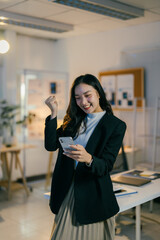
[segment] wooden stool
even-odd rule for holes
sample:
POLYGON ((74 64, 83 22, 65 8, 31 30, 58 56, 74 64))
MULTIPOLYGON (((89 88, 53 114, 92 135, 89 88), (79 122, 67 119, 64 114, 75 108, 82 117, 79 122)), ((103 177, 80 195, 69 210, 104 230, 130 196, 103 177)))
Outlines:
POLYGON ((52 172, 52 164, 54 152, 50 152, 49 155, 49 160, 47 173, 46 178, 45 185, 45 189, 48 189, 46 188, 50 185, 50 181, 52 172))
POLYGON ((27 186, 23 170, 23 168, 22 168, 19 156, 20 150, 16 150, 14 151, 10 151, 11 155, 10 162, 10 167, 8 161, 9 161, 8 158, 7 152, 1 152, 1 158, 3 165, 3 166, 6 171, 6 176, 7 180, 2 181, 1 180, 0 185, 5 187, 7 190, 8 195, 8 199, 12 198, 11 197, 11 190, 12 190, 16 189, 20 187, 20 184, 16 183, 12 183, 12 179, 13 163, 15 160, 15 168, 17 169, 19 168, 21 175, 24 189, 25 189, 27 196, 29 195, 29 190, 27 186))

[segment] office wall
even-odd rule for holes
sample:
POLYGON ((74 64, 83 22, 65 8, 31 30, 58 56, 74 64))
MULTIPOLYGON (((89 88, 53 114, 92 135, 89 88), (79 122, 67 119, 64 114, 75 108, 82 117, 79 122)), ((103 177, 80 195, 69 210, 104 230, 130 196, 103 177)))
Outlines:
MULTIPOLYGON (((67 53, 68 54, 69 68, 71 79, 73 79, 78 75, 82 73, 90 72, 97 75, 101 71, 112 69, 126 68, 143 66, 145 67, 147 61, 152 65, 152 60, 154 60, 154 56, 157 58, 153 53, 142 56, 140 60, 138 58, 140 50, 141 51, 151 53, 152 49, 156 47, 160 47, 160 22, 153 23, 137 26, 133 26, 117 30, 94 34, 91 34, 87 36, 82 36, 71 38, 64 40, 68 50, 67 53), (129 53, 127 52, 131 51, 135 59, 133 64, 132 62, 125 58, 125 53, 129 53), (146 57, 150 57, 150 60, 147 60, 146 57), (137 56, 134 55, 137 54, 137 56)), ((153 85, 149 85, 151 88, 151 94, 154 95, 154 92, 152 92, 152 86, 159 86, 160 82, 156 75, 159 75, 159 71, 158 68, 153 71, 152 81, 153 85)), ((147 90, 147 98, 149 94, 147 90)), ((152 80, 147 79, 148 82, 152 80)))

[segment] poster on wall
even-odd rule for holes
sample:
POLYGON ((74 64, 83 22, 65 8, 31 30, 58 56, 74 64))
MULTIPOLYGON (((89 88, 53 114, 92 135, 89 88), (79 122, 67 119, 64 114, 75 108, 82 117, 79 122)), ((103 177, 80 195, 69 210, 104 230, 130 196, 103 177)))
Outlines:
POLYGON ((105 93, 107 99, 113 107, 114 105, 115 107, 116 99, 116 76, 114 75, 110 76, 103 76, 101 79, 101 83, 105 93))
POLYGON ((117 100, 116 98, 118 108, 131 108, 133 107, 134 93, 134 75, 132 74, 127 74, 123 75, 117 75, 117 100))
POLYGON ((48 89, 47 93, 48 91, 48 96, 53 95, 55 95, 56 98, 58 103, 58 109, 61 110, 65 109, 66 105, 65 96, 65 83, 63 79, 59 79, 59 80, 48 81, 48 89))
POLYGON ((116 110, 129 110, 129 111, 134 109, 135 101, 135 99, 139 99, 136 103, 138 108, 140 108, 143 106, 144 90, 144 68, 134 68, 130 69, 127 69, 111 70, 99 73, 99 79, 106 94, 107 99, 111 104, 115 111, 116 110))
POLYGON ((43 84, 41 80, 39 79, 29 79, 28 84, 28 101, 27 101, 29 106, 31 107, 29 108, 35 108, 33 107, 41 105, 41 101, 40 100, 42 96, 43 92, 43 84))

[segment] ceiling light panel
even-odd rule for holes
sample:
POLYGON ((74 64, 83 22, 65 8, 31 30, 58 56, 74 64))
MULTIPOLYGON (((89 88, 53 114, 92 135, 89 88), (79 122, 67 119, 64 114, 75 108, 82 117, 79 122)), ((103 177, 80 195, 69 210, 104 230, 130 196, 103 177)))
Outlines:
POLYGON ((6 24, 13 25, 30 28, 37 29, 45 31, 55 32, 57 33, 61 33, 73 30, 73 25, 69 24, 62 23, 54 21, 46 20, 25 15, 12 13, 10 12, 4 11, 0 11, 0 24, 6 24))
POLYGON ((144 10, 139 8, 135 7, 125 4, 115 1, 117 2, 115 2, 108 0, 91 0, 87 1, 73 0, 52 0, 52 2, 53 2, 76 8, 83 10, 92 12, 103 15, 111 17, 116 18, 123 20, 126 20, 138 17, 144 15, 144 10))

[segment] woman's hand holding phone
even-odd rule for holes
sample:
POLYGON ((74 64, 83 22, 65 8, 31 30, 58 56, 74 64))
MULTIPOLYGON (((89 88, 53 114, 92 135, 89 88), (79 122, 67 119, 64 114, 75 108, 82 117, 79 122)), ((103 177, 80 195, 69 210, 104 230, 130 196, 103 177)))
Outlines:
POLYGON ((69 146, 73 149, 71 150, 67 149, 63 154, 79 162, 84 162, 88 164, 90 164, 91 160, 92 162, 92 157, 85 149, 82 145, 77 144, 75 145, 71 145, 69 146))

